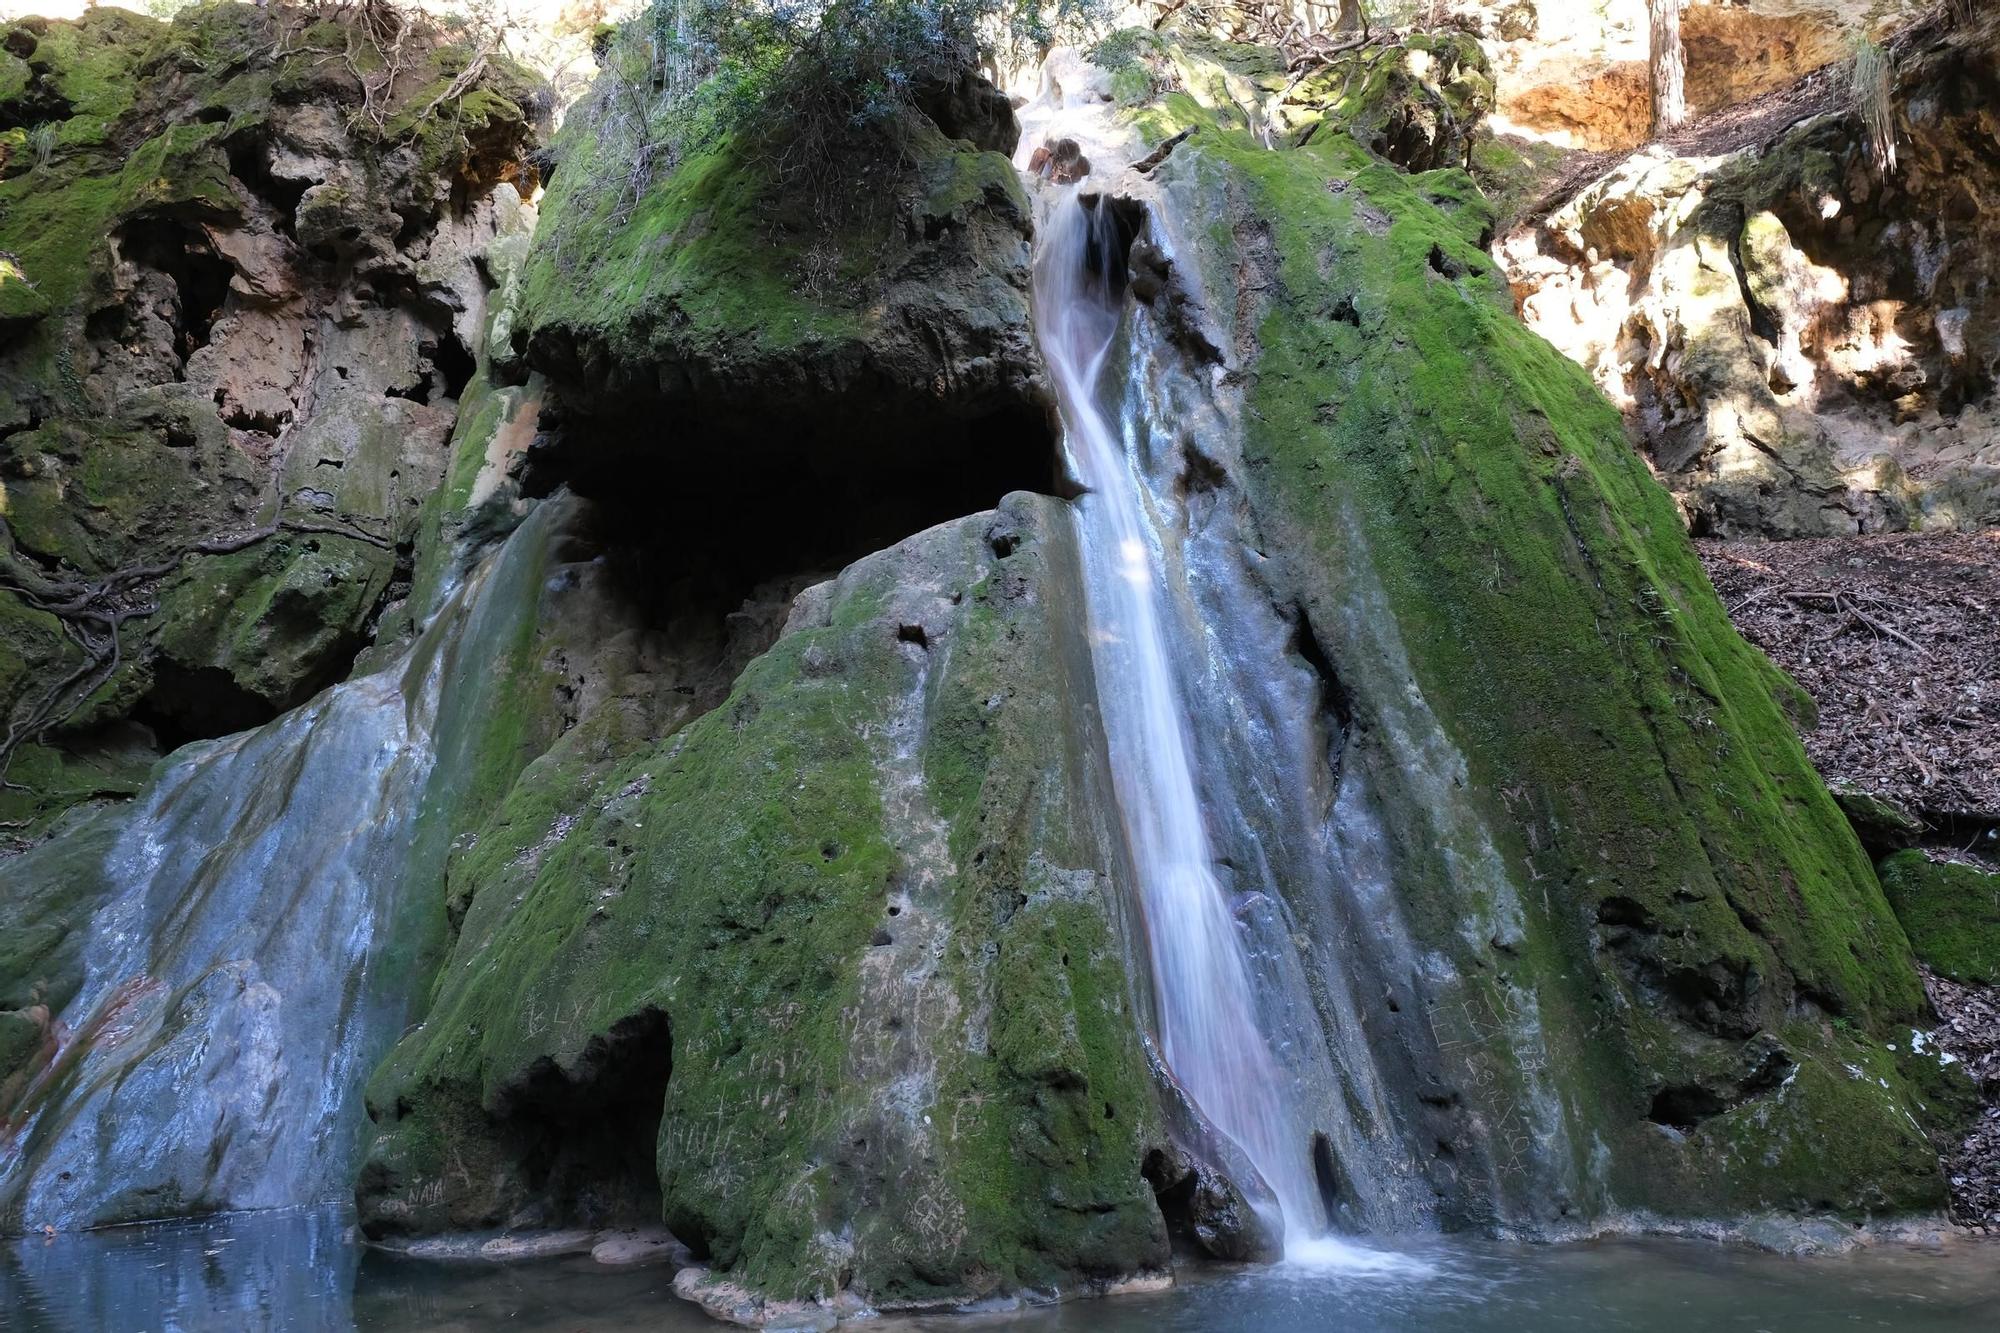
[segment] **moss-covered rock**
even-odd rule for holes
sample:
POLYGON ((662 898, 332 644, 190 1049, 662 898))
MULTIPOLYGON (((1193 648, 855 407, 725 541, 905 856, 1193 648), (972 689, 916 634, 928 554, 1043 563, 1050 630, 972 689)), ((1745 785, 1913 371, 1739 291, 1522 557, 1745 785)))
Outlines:
POLYGON ((637 435, 632 450, 669 465, 702 446, 694 433, 661 429, 660 420, 698 420, 790 463, 865 469, 901 452, 949 466, 969 426, 997 414, 1033 412, 1041 379, 1027 324, 1028 207, 1007 157, 947 136, 915 110, 893 126, 834 136, 827 160, 802 164, 783 124, 750 124, 691 149, 688 158, 655 179, 638 173, 611 124, 618 113, 616 87, 603 87, 567 121, 540 230, 524 271, 514 339, 532 365, 550 376, 571 413, 617 419, 637 435), (797 423, 780 435, 806 438, 771 441, 773 421, 797 423), (836 399, 842 404, 837 423, 825 411, 836 399))
POLYGON ((1939 973, 1962 984, 2000 986, 2000 876, 1963 862, 1933 861, 1922 850, 1910 849, 1886 858, 1880 865, 1882 886, 1919 959, 1939 973))
POLYGON ((1398 893, 1420 946, 1453 966, 1418 987, 1455 1094, 1474 1105, 1446 1175, 1459 1186, 1483 1175, 1494 1218, 1535 1227, 1633 1206, 1684 1216, 1737 1208, 1921 1209, 1943 1201, 1934 1157, 1909 1119, 1917 1099, 1893 1069, 1857 1082, 1836 1072, 1874 1048, 1866 1035, 1905 1032, 1924 1004, 1908 945, 1851 830, 1808 763, 1789 719, 1799 691, 1735 633, 1687 543, 1672 504, 1626 445, 1618 417, 1578 369, 1521 326, 1481 240, 1491 220, 1470 179, 1454 171, 1403 175, 1342 135, 1273 153, 1187 98, 1171 97, 1137 122, 1150 138, 1202 126, 1157 172, 1172 243, 1220 326, 1210 338, 1243 378, 1243 486, 1352 714, 1349 760, 1372 773, 1395 852, 1398 893), (1751 1124, 1768 1137, 1781 1124, 1797 1151, 1733 1146, 1751 1124), (1831 1156, 1808 1146, 1836 1133, 1861 1147, 1831 1156))
POLYGON ((879 1307, 1107 1280, 1167 1261, 1165 1231, 1139 1168, 1158 1121, 1111 916, 1111 850, 1096 810, 1088 650, 1061 609, 1075 588, 1074 552, 1057 503, 1016 497, 1000 511, 937 528, 861 563, 801 600, 787 635, 743 673, 724 704, 662 742, 610 745, 590 722, 531 766, 452 872, 453 894, 470 902, 424 1026, 403 1043, 370 1088, 380 1130, 359 1190, 364 1227, 377 1235, 602 1218, 649 1207, 709 1256, 715 1278, 771 1299, 828 1299, 847 1288, 879 1307), (637 1149, 653 1164, 657 1198, 611 1189, 612 1163, 637 1149), (622 1108, 612 1123, 576 1118, 606 1100, 622 1108))
POLYGON ((1467 32, 1412 32, 1389 44, 1365 44, 1338 55, 1327 65, 1291 84, 1278 111, 1284 125, 1302 139, 1331 129, 1345 132, 1378 156, 1414 172, 1469 165, 1479 124, 1495 103, 1492 71, 1478 40, 1467 32))

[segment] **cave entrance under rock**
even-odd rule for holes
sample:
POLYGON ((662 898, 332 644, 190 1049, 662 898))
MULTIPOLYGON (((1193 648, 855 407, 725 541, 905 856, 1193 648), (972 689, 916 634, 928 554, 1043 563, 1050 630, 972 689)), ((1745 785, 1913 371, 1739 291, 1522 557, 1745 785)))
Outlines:
POLYGON ((648 1006, 615 1022, 606 1032, 592 1037, 568 1070, 544 1056, 497 1096, 497 1115, 506 1149, 521 1171, 523 1181, 544 1212, 539 1225, 595 1228, 658 1224, 661 1208, 655 1149, 673 1062, 671 1025, 666 1011, 648 1006))
POLYGON ((729 420, 570 419, 537 443, 524 483, 529 495, 544 495, 564 484, 596 505, 600 518, 597 540, 649 624, 664 625, 693 615, 736 617, 744 607, 788 601, 802 588, 930 527, 994 508, 1014 490, 1064 495, 1055 423, 1046 408, 1025 403, 963 422, 926 422, 921 430, 902 429, 878 416, 848 417, 835 403, 820 420, 777 419, 755 424, 729 420))

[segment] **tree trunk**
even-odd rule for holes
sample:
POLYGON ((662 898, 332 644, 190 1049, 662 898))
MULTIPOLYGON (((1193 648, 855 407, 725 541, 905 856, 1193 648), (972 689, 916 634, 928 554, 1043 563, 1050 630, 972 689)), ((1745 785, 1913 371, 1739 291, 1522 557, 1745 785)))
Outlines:
POLYGON ((1685 0, 1648 0, 1650 19, 1650 52, 1649 61, 1653 131, 1656 137, 1680 127, 1687 118, 1685 86, 1685 60, 1680 31, 1680 13, 1685 0))
POLYGON ((1365 29, 1365 17, 1361 0, 1339 0, 1338 14, 1334 26, 1335 32, 1359 32, 1365 29))

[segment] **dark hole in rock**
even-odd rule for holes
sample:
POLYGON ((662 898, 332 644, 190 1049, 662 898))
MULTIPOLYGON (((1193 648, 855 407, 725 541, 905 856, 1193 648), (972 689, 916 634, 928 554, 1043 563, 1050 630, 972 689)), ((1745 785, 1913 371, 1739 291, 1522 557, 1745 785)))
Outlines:
POLYGON ((1654 1097, 1647 1116, 1651 1121, 1684 1132, 1691 1132, 1704 1120, 1720 1113, 1728 1108, 1728 1102, 1714 1090, 1697 1084, 1683 1084, 1663 1088, 1654 1097))
MULTIPOLYGON (((529 495, 547 495, 565 485, 592 502, 591 541, 606 558, 621 591, 653 626, 707 624, 721 655, 738 667, 775 639, 793 595, 860 558, 943 522, 991 509, 1010 491, 1054 489, 1057 439, 1041 404, 1024 401, 967 419, 920 418, 900 410, 887 416, 835 400, 802 417, 787 413, 767 418, 704 414, 689 404, 650 400, 616 416, 549 420, 531 448, 521 480, 529 495)), ((990 538, 1001 555, 1018 539, 990 538)))
POLYGON ((922 624, 903 624, 898 626, 897 637, 900 642, 908 643, 924 649, 929 648, 929 638, 922 624))
POLYGON ((873 932, 871 936, 871 945, 875 947, 885 947, 894 944, 893 937, 887 929, 878 927, 873 932))
POLYGON ((1297 606, 1293 643, 1294 651, 1318 679, 1320 686, 1320 712, 1327 725, 1327 763, 1331 774, 1339 775, 1353 726, 1354 712, 1350 694, 1319 642, 1304 606, 1297 606))
POLYGON ((1122 296, 1128 287, 1130 258, 1134 240, 1142 234, 1146 221, 1145 206, 1136 200, 1099 194, 1086 194, 1081 201, 1091 217, 1084 262, 1087 272, 1105 280, 1114 297, 1122 296))
POLYGON ((231 265, 215 253, 204 235, 195 228, 142 219, 119 232, 120 252, 127 260, 165 274, 173 280, 178 296, 175 324, 175 354, 183 363, 193 351, 207 344, 214 323, 222 312, 234 271, 231 265))
POLYGON ((435 219, 429 212, 399 212, 400 222, 395 239, 396 247, 400 250, 411 248, 433 228, 435 219))
POLYGON ((1429 265, 1436 272, 1449 279, 1454 280, 1464 276, 1468 270, 1464 264, 1444 251, 1441 245, 1434 244, 1429 253, 1429 265))
POLYGON ((163 749, 171 750, 193 741, 225 735, 257 727, 275 717, 279 710, 269 701, 243 688, 222 667, 206 666, 190 668, 169 660, 161 660, 155 665, 151 687, 132 714, 134 721, 150 728, 158 737, 163 749))
POLYGON ((1311 1158, 1316 1186, 1325 1218, 1330 1224, 1339 1216, 1341 1199, 1340 1174, 1329 1137, 1324 1132, 1314 1132, 1311 1143, 1311 1158))
POLYGON ((605 1032, 591 1037, 570 1069, 545 1056, 535 1062, 495 1096, 495 1120, 499 1144, 523 1187, 540 1204, 545 1225, 598 1227, 658 1223, 661 1208, 655 1154, 672 1062, 671 1026, 666 1012, 649 1006, 618 1020, 605 1032))
POLYGON ((258 198, 271 205, 276 215, 273 221, 277 230, 287 235, 292 235, 296 209, 310 182, 281 180, 270 173, 263 139, 253 136, 242 136, 232 140, 225 148, 231 174, 258 198))
POLYGON ((439 378, 440 396, 455 400, 460 398, 476 371, 475 357, 453 333, 447 332, 439 337, 436 347, 425 346, 424 351, 430 358, 439 378))

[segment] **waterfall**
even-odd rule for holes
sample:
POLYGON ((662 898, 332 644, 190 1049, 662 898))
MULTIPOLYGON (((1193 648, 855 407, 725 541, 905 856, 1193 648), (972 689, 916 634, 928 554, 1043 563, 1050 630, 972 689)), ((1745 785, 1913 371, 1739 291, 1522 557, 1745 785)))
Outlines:
MULTIPOLYGON (((1309 1138, 1261 1026, 1241 932, 1213 868, 1215 860, 1199 799, 1185 707, 1174 673, 1160 600, 1160 533, 1148 518, 1133 465, 1098 400, 1099 384, 1121 323, 1116 229, 1104 207, 1086 207, 1075 189, 1067 189, 1047 209, 1033 278, 1037 329, 1061 407, 1071 465, 1087 492, 1075 506, 1088 598, 1089 625, 1116 798, 1136 878, 1156 1000, 1158 1038, 1167 1066, 1205 1117, 1247 1155, 1271 1193, 1259 1210, 1277 1210, 1267 1221, 1293 1244, 1325 1225, 1310 1167, 1309 1138)), ((1255 1200, 1255 1182, 1239 1182, 1255 1200)))
POLYGON ((365 1122, 362 1091, 369 1074, 404 1027, 444 920, 437 884, 470 742, 501 678, 492 668, 536 604, 549 525, 539 510, 446 601, 424 635, 386 669, 339 684, 258 730, 184 748, 165 761, 140 800, 8 862, 0 878, 61 883, 79 901, 97 903, 82 931, 81 986, 51 1024, 58 1049, 0 1124, 0 1223, 70 1229, 140 1218, 305 1204, 343 1197, 350 1189, 365 1122))

